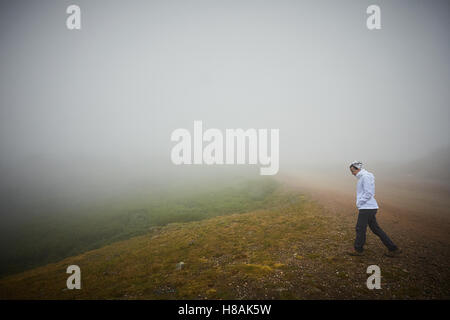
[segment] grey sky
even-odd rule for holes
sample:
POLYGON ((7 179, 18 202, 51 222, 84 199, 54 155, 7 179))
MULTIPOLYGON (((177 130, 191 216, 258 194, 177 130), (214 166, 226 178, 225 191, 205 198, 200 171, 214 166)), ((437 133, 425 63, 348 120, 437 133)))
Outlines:
POLYGON ((45 188, 49 195, 63 185, 72 184, 74 190, 90 184, 93 189, 160 179, 166 172, 175 177, 187 169, 173 166, 170 161, 171 131, 183 127, 192 130, 193 120, 202 120, 205 128, 280 128, 280 171, 314 164, 343 167, 351 160, 407 162, 449 145, 449 110, 450 50, 448 38, 450 7, 448 1, 209 1, 16 1, 2 2, 0 13, 0 169, 3 177, 2 192, 45 188), (82 31, 68 31, 65 25, 66 9, 71 3, 81 6, 82 31), (366 7, 377 3, 381 8, 382 30, 370 31, 366 28, 366 7))

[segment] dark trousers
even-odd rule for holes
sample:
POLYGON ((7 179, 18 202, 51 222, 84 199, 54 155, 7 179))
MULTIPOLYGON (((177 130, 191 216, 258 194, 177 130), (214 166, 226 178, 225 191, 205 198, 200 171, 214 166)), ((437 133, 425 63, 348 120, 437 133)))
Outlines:
POLYGON ((356 237, 354 247, 358 252, 362 252, 366 239, 366 234, 367 224, 375 235, 377 235, 386 247, 392 252, 398 248, 380 227, 376 221, 376 217, 377 209, 360 209, 356 226, 356 237))

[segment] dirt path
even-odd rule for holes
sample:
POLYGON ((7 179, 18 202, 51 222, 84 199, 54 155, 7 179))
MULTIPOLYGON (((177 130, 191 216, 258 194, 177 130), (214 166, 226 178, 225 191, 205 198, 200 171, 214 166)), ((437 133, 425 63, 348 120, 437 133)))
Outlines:
MULTIPOLYGON (((433 201, 425 202, 423 198, 431 199, 430 195, 417 196, 418 191, 414 190, 408 195, 402 187, 397 195, 392 187, 377 197, 380 208, 377 214, 379 224, 397 245, 402 248, 403 252, 402 256, 394 259, 379 256, 385 249, 380 240, 367 229, 366 257, 349 258, 354 262, 346 265, 348 272, 361 273, 361 269, 369 263, 379 264, 382 269, 398 270, 399 273, 386 275, 387 286, 403 285, 408 281, 417 283, 413 292, 407 292, 402 296, 392 296, 392 298, 408 298, 417 294, 423 298, 450 298, 450 213, 447 209, 448 195, 443 193, 441 200, 435 198, 435 193, 433 201)), ((291 187, 305 194, 325 207, 324 214, 333 217, 342 230, 349 230, 353 232, 357 217, 357 211, 355 204, 354 185, 344 184, 337 187, 329 181, 323 180, 315 180, 310 177, 290 177, 280 179, 291 187)), ((341 245, 339 250, 343 253, 353 245, 353 237, 341 245)), ((359 280, 364 281, 362 273, 359 280)))
MULTIPOLYGON (((450 244, 450 194, 443 193, 431 201, 422 201, 435 190, 408 190, 404 188, 395 189, 395 186, 383 186, 384 190, 378 186, 376 197, 380 207, 376 216, 381 225, 386 224, 387 228, 396 233, 408 235, 410 237, 425 240, 436 241, 448 248, 450 244), (422 191, 422 200, 417 194, 422 191)), ((308 195, 326 208, 328 212, 346 218, 352 218, 356 224, 357 211, 354 192, 356 181, 344 183, 337 185, 335 180, 319 179, 315 180, 310 177, 283 176, 280 180, 295 189, 308 195)))

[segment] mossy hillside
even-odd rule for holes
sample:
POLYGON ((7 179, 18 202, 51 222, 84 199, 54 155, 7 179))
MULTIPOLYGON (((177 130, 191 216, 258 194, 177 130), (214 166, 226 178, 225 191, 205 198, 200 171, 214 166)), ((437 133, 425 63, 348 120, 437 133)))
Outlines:
POLYGON ((286 267, 282 262, 286 249, 300 240, 299 234, 306 230, 313 232, 323 224, 322 219, 312 218, 307 212, 313 209, 312 204, 300 199, 278 194, 279 206, 268 210, 259 210, 248 213, 228 215, 190 223, 175 223, 152 231, 145 235, 103 247, 63 261, 6 278, 2 282, 2 294, 30 298, 127 298, 131 297, 168 299, 173 298, 235 298, 235 288, 243 281, 269 276, 281 271, 286 267), (72 264, 79 265, 82 271, 82 290, 72 291, 65 289, 66 267, 72 264), (181 270, 176 270, 175 265, 182 260, 185 264, 181 270))
POLYGON ((153 229, 146 234, 125 241, 117 242, 95 250, 0 280, 0 299, 30 299, 337 299, 448 298, 448 270, 437 263, 433 274, 441 274, 440 278, 430 277, 430 264, 419 263, 416 256, 407 252, 403 258, 393 259, 383 256, 384 248, 375 236, 368 234, 366 255, 362 257, 350 257, 344 253, 352 246, 354 234, 354 221, 325 211, 321 205, 302 196, 280 190, 273 194, 275 204, 272 208, 255 210, 247 213, 234 214, 185 223, 173 223, 163 227, 153 229), (73 264, 81 267, 82 290, 67 290, 66 285, 66 267, 73 264), (367 267, 373 264, 380 266, 382 273, 382 290, 370 290, 366 287, 367 267), (185 262, 181 269, 175 268, 179 262, 185 262))
POLYGON ((274 179, 261 179, 245 180, 227 184, 214 186, 199 186, 187 188, 177 188, 130 199, 128 198, 107 202, 100 206, 77 211, 73 208, 66 212, 62 211, 50 212, 30 217, 19 224, 8 227, 0 228, 0 275, 7 275, 50 263, 116 242, 124 240, 147 233, 149 229, 166 225, 170 223, 196 221, 226 214, 247 212, 261 208, 269 208, 282 199, 274 194, 279 185, 274 179))

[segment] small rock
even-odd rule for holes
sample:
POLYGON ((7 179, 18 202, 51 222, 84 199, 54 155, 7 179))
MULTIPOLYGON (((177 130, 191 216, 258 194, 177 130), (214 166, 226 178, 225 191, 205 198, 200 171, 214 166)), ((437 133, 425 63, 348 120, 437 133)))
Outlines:
POLYGON ((183 267, 185 263, 184 262, 180 262, 176 264, 176 270, 181 270, 183 267))

